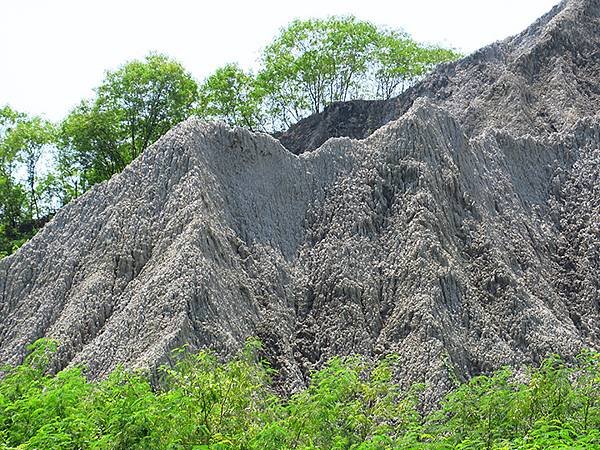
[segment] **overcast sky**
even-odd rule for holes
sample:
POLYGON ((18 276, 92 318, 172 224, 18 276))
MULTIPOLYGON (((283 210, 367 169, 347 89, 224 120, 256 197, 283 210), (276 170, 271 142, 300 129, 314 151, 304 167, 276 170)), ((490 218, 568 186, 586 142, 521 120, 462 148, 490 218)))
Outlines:
POLYGON ((446 44, 469 54, 480 47, 519 32, 559 1, 555 0, 391 0, 302 0, 288 1, 168 0, 0 0, 0 106, 7 103, 16 109, 34 114, 41 114, 52 120, 59 120, 82 99, 92 95, 107 69, 113 69, 129 59, 142 57, 150 51, 163 52, 179 60, 200 81, 218 66, 228 62, 238 62, 245 68, 254 67, 261 48, 269 42, 280 28, 295 18, 322 17, 337 14, 351 14, 378 24, 403 29, 420 41, 446 44))

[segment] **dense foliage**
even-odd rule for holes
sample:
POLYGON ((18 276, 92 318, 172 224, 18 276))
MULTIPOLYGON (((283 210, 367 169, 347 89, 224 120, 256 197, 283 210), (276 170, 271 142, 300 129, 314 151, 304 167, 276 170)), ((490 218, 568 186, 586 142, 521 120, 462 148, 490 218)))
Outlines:
POLYGON ((262 52, 260 69, 256 75, 244 72, 239 67, 230 64, 219 69, 205 81, 201 89, 212 102, 198 110, 201 116, 219 118, 231 124, 272 131, 287 127, 310 114, 321 112, 331 102, 363 98, 386 99, 399 93, 439 63, 455 60, 460 56, 457 52, 441 47, 419 44, 405 33, 394 30, 383 30, 368 22, 351 17, 333 17, 326 19, 295 20, 282 30, 262 52))
POLYGON ((198 97, 198 85, 179 63, 159 54, 151 54, 142 61, 135 60, 127 63, 114 72, 108 72, 103 83, 96 89, 97 95, 93 101, 84 101, 70 113, 61 125, 60 139, 58 143, 61 174, 65 180, 70 179, 71 183, 67 183, 68 196, 75 196, 81 191, 98 182, 105 180, 120 171, 149 145, 154 142, 174 125, 190 116, 196 105, 198 97))
POLYGON ((34 234, 52 212, 54 206, 51 198, 55 185, 53 176, 39 171, 39 163, 45 150, 55 140, 55 130, 52 124, 38 117, 28 117, 7 107, 0 108, 0 257, 10 253, 34 234))
POLYGON ((313 373, 309 387, 286 399, 276 394, 271 385, 272 370, 258 358, 260 344, 251 340, 239 355, 225 364, 206 350, 195 355, 181 349, 174 354, 175 366, 161 368, 155 388, 144 374, 118 369, 102 382, 87 382, 82 366, 66 369, 53 376, 44 373, 50 355, 56 346, 52 341, 42 340, 34 344, 25 362, 16 368, 6 368, 0 384, 0 448, 41 449, 318 449, 386 449, 390 448, 441 449, 497 449, 600 448, 600 354, 592 352, 583 352, 573 364, 567 364, 555 355, 547 359, 538 367, 517 375, 507 368, 488 376, 479 376, 459 386, 446 396, 437 410, 427 414, 420 413, 418 398, 424 386, 417 385, 405 392, 393 381, 399 359, 392 355, 373 365, 359 357, 334 358, 321 370, 313 373))
POLYGON ((57 125, 38 117, 29 117, 6 106, 0 109, 0 258, 14 251, 48 221, 58 208, 121 170, 174 125, 192 115, 219 120, 256 131, 277 131, 314 112, 319 112, 331 102, 359 98, 387 98, 402 91, 438 63, 455 59, 460 55, 452 50, 418 44, 407 35, 398 31, 382 30, 369 23, 350 17, 334 17, 327 19, 296 20, 282 30, 264 50, 260 58, 260 68, 256 74, 245 71, 236 64, 228 64, 218 69, 199 86, 181 64, 164 55, 151 53, 145 59, 130 61, 113 71, 108 71, 92 99, 85 99, 57 125))
POLYGON ((251 75, 247 74, 236 64, 228 64, 216 70, 200 87, 200 99, 198 111, 198 115, 205 117, 214 117, 219 118, 229 123, 245 127, 251 130, 255 130, 262 124, 263 120, 261 109, 262 93, 251 75))

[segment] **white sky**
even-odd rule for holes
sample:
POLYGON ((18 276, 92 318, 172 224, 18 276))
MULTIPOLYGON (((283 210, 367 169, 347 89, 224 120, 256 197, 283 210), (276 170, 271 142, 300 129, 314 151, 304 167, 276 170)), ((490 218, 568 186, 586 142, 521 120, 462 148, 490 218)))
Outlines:
POLYGON ((468 53, 482 46, 519 32, 552 7, 559 0, 333 0, 255 1, 198 0, 0 0, 0 106, 7 103, 16 109, 34 114, 41 114, 52 120, 59 120, 82 99, 93 95, 92 89, 100 83, 107 69, 113 69, 128 60, 142 57, 150 51, 163 52, 177 59, 200 81, 217 67, 228 62, 238 62, 245 68, 255 67, 260 49, 269 43, 279 29, 295 18, 322 17, 335 14, 351 14, 378 24, 406 30, 417 40, 448 45, 468 53))

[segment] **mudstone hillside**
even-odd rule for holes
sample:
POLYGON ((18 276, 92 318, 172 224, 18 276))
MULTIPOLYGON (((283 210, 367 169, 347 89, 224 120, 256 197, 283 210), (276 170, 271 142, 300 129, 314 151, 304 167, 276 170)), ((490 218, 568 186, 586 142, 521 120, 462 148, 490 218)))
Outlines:
POLYGON ((487 47, 455 63, 445 64, 400 96, 388 101, 360 101, 333 104, 322 113, 305 119, 277 138, 190 118, 173 129, 123 171, 62 209, 46 227, 17 253, 0 261, 0 363, 20 363, 29 343, 48 335, 61 342, 53 364, 57 368, 86 361, 91 377, 102 377, 118 365, 154 368, 168 360, 171 349, 187 343, 194 348, 212 347, 224 355, 234 353, 250 335, 260 337, 285 391, 301 388, 310 372, 333 355, 359 353, 375 357, 397 351, 403 362, 403 381, 427 381, 434 397, 445 391, 454 377, 462 379, 503 366, 537 361, 554 351, 568 358, 584 347, 600 347, 600 0, 565 0, 519 35, 487 47))

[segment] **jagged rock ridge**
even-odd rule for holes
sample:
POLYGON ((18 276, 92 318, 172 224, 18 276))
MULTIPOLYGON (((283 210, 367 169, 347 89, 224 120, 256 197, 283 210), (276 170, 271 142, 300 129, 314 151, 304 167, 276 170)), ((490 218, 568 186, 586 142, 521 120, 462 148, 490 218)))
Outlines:
POLYGON ((361 353, 376 356, 395 351, 403 357, 406 381, 426 378, 435 397, 447 388, 451 372, 463 378, 507 364, 537 361, 551 351, 571 356, 585 346, 600 347, 600 118, 598 110, 600 91, 600 0, 575 0, 562 3, 523 33, 442 68, 395 100, 335 107, 361 113, 358 120, 345 112, 335 129, 363 139, 328 138, 327 113, 298 126, 280 139, 295 151, 293 141, 320 148, 295 156, 272 137, 191 119, 174 128, 120 174, 65 207, 35 238, 14 255, 0 261, 0 363, 17 363, 23 356, 27 344, 42 336, 54 336, 62 343, 55 362, 57 367, 86 361, 91 376, 103 376, 118 364, 153 367, 167 359, 170 350, 185 343, 232 353, 251 334, 262 338, 287 390, 301 386, 309 370, 336 354, 361 353))

